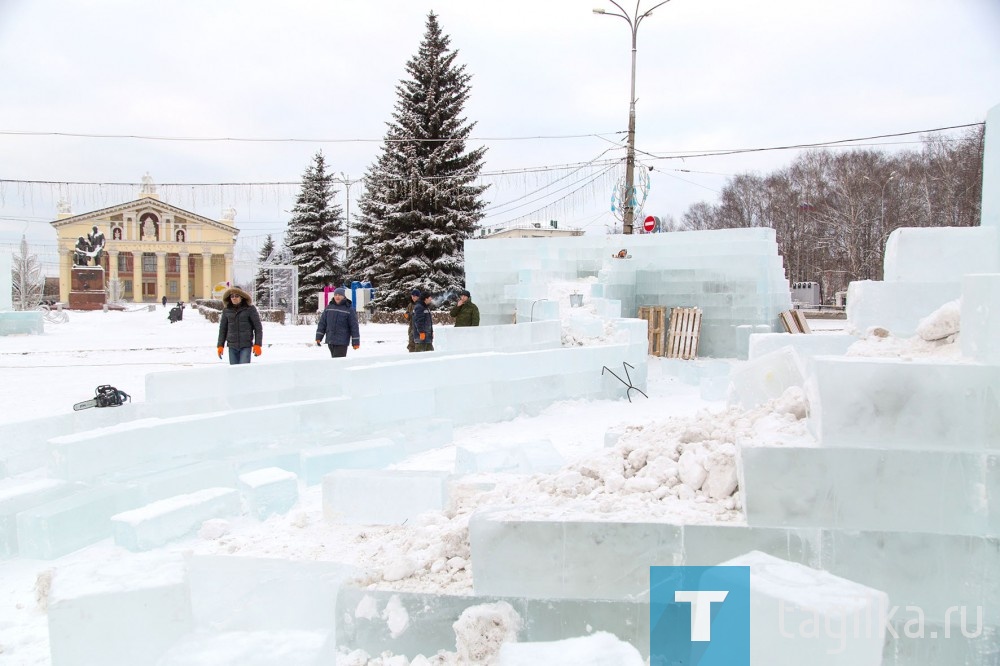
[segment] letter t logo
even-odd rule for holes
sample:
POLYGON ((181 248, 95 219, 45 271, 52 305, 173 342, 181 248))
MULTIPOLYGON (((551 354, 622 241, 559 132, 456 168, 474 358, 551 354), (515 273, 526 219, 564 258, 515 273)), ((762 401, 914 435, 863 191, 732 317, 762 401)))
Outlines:
POLYGON ((724 601, 728 595, 728 591, 698 591, 676 590, 674 596, 675 602, 686 602, 691 604, 691 642, 707 642, 711 640, 711 603, 724 601))

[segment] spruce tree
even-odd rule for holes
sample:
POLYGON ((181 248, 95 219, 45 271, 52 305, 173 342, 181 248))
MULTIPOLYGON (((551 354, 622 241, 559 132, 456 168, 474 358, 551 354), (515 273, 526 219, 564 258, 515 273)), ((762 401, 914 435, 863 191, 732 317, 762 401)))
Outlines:
POLYGON ((271 280, 270 271, 267 266, 271 259, 274 252, 275 246, 272 235, 268 234, 258 256, 258 263, 259 267, 255 278, 253 295, 255 304, 261 307, 271 307, 271 280))
POLYGON ((466 141, 475 125, 461 116, 470 91, 471 75, 455 62, 458 52, 449 49, 450 38, 443 34, 433 11, 426 20, 426 31, 417 53, 405 64, 409 77, 397 84, 397 100, 379 156, 366 172, 364 192, 360 198, 349 262, 350 271, 356 279, 373 281, 381 305, 397 309, 409 302, 408 293, 415 285, 439 293, 460 290, 464 284, 464 243, 482 218, 485 204, 480 197, 487 187, 475 184, 482 167, 485 148, 466 150, 466 141))
POLYGON ((334 204, 333 175, 327 173, 325 160, 321 151, 314 156, 313 162, 305 170, 301 189, 296 201, 286 232, 284 242, 290 253, 290 261, 299 269, 299 309, 304 312, 315 311, 318 305, 317 294, 327 285, 337 286, 344 280, 345 272, 338 253, 344 249, 340 239, 344 236, 344 224, 341 206, 334 204))

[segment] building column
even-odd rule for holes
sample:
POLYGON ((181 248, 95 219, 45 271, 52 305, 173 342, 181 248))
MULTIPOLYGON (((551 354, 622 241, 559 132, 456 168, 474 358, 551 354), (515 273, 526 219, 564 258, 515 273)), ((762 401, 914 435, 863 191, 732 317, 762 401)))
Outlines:
POLYGON ((162 300, 162 297, 166 295, 167 292, 166 287, 166 252, 156 252, 157 264, 156 262, 157 272, 157 300, 162 300))
POLYGON ((180 269, 179 296, 178 300, 187 302, 189 298, 189 254, 185 252, 179 252, 179 257, 180 269))
POLYGON ((236 286, 233 277, 233 261, 234 255, 231 251, 224 254, 225 262, 225 271, 223 280, 228 281, 231 286, 236 286))
POLYGON ((60 294, 59 298, 60 302, 68 304, 69 296, 72 284, 73 248, 60 248, 59 257, 59 276, 60 294))
POLYGON ((202 298, 207 299, 212 298, 214 283, 212 279, 212 255, 211 251, 202 251, 202 298))
POLYGON ((116 300, 122 298, 122 292, 121 285, 118 281, 118 257, 119 251, 107 251, 108 261, 108 274, 107 285, 110 295, 109 300, 116 300))
POLYGON ((133 251, 133 289, 132 291, 134 303, 143 303, 142 282, 142 259, 143 253, 140 251, 133 251))

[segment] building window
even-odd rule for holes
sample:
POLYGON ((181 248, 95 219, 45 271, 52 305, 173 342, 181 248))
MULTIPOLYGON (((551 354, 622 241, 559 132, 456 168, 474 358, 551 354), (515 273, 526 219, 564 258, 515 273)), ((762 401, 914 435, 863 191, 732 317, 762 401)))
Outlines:
POLYGON ((156 260, 156 255, 153 253, 143 253, 142 260, 142 269, 144 273, 154 273, 157 271, 156 260))
POLYGON ((131 295, 132 293, 133 284, 132 280, 127 279, 122 281, 122 293, 131 295))
POLYGON ((167 267, 166 269, 168 273, 175 274, 180 272, 180 260, 179 256, 175 255, 168 255, 166 259, 167 261, 167 267))
POLYGON ((167 280, 168 294, 171 296, 176 296, 178 292, 178 282, 175 280, 167 280))
POLYGON ((119 273, 127 272, 131 270, 130 262, 131 256, 126 253, 120 253, 117 258, 117 269, 119 273))

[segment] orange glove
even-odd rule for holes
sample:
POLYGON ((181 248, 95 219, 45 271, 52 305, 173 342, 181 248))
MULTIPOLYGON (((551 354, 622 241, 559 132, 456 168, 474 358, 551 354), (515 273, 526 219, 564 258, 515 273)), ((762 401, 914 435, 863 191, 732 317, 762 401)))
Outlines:
POLYGON ((224 348, 225 347, 219 346, 221 347, 217 347, 217 350, 218 356, 221 360, 223 354, 224 348))
POLYGON ((253 354, 258 357, 262 354, 262 350, 260 345, 254 345, 253 348, 253 354))
POLYGON ((426 338, 426 334, 423 332, 422 331, 419 335, 419 339, 423 342, 426 338))
POLYGON ((353 345, 353 349, 356 350, 358 350, 360 345, 356 344, 357 345, 353 345))

